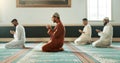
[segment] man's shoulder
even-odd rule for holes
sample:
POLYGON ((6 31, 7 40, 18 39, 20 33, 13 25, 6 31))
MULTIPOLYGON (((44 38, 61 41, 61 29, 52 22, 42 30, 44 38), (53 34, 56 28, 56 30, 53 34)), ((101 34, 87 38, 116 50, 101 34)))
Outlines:
POLYGON ((63 24, 61 23, 56 24, 59 26, 63 26, 63 24))
POLYGON ((108 23, 107 26, 112 26, 112 24, 110 23, 108 23))
POLYGON ((23 26, 19 24, 17 27, 18 28, 25 28, 23 26))
POLYGON ((87 27, 91 27, 91 25, 89 24, 87 24, 87 27))

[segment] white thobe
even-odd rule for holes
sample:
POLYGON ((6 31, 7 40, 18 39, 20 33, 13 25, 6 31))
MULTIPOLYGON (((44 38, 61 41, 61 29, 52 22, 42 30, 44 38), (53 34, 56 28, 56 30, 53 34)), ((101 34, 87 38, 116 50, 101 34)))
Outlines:
POLYGON ((82 33, 80 37, 75 40, 74 43, 77 45, 83 45, 87 44, 91 42, 91 34, 92 34, 91 30, 91 26, 88 24, 84 27, 83 32, 85 33, 82 33))
POLYGON ((14 39, 5 45, 5 48, 23 48, 24 44, 26 40, 25 31, 24 27, 22 25, 18 25, 17 24, 16 29, 14 36, 14 39))
POLYGON ((93 46, 96 47, 109 47, 110 46, 112 42, 113 32, 113 28, 111 24, 109 23, 107 23, 104 27, 102 32, 98 33, 98 34, 100 37, 100 39, 92 43, 93 46))

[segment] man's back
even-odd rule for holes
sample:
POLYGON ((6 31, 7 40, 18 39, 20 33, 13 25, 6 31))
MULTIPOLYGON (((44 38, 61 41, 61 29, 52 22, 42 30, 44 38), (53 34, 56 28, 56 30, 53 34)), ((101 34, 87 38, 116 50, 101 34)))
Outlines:
POLYGON ((23 26, 22 25, 18 25, 16 26, 16 30, 15 37, 14 38, 18 40, 26 41, 25 30, 23 26))

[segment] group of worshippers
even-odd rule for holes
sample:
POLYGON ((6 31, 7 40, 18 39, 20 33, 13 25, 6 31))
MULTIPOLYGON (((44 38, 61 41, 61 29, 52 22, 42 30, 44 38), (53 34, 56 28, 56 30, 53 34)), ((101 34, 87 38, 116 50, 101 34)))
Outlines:
MULTIPOLYGON (((92 44, 95 47, 109 47, 111 44, 112 43, 113 29, 112 25, 109 22, 109 18, 105 18, 103 21, 104 23, 104 27, 103 31, 96 29, 96 32, 98 32, 98 34, 100 37, 100 39, 94 42, 92 42, 91 36, 92 34, 92 30, 91 26, 88 22, 87 18, 84 18, 83 20, 84 28, 82 31, 80 28, 79 32, 81 33, 81 36, 73 42, 77 45, 84 45, 93 43, 92 44)), ((50 36, 50 40, 42 46, 42 51, 45 52, 53 52, 64 51, 64 49, 62 48, 64 44, 64 39, 66 31, 65 32, 65 27, 63 25, 61 19, 60 21, 60 16, 57 12, 53 14, 52 19, 53 22, 57 24, 56 25, 53 30, 52 27, 49 25, 48 25, 45 27, 49 30, 47 32, 50 36)), ((5 47, 6 48, 10 49, 19 48, 25 48, 26 36, 25 32, 25 28, 21 25, 18 23, 17 19, 13 19, 11 22, 16 28, 14 32, 14 30, 10 30, 10 32, 14 37, 14 39, 6 44, 5 47)))
POLYGON ((92 41, 91 37, 92 33, 92 29, 89 23, 88 24, 88 20, 85 18, 83 19, 84 29, 83 30, 79 30, 79 31, 81 34, 82 35, 73 42, 77 45, 83 45, 92 44, 92 46, 97 47, 110 47, 110 46, 112 42, 113 32, 113 28, 111 24, 109 22, 109 18, 107 17, 105 17, 103 21, 104 25, 103 31, 102 31, 98 29, 96 29, 96 31, 100 37, 97 41, 93 42, 92 41))

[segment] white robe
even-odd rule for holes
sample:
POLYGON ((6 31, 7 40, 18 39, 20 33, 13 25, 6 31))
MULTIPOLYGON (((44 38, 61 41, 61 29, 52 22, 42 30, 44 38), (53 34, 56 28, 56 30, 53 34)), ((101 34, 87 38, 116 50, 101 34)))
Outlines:
POLYGON ((83 32, 84 32, 86 33, 82 33, 82 35, 73 42, 77 45, 84 45, 90 43, 91 43, 91 34, 92 34, 91 30, 91 26, 88 24, 84 27, 83 32))
POLYGON ((100 39, 92 43, 93 46, 96 47, 109 47, 110 46, 112 42, 113 32, 113 28, 111 24, 109 23, 107 23, 106 27, 105 25, 103 31, 97 34, 100 36, 100 39))
POLYGON ((16 29, 14 36, 14 39, 5 45, 5 48, 23 48, 24 44, 26 40, 25 31, 24 27, 22 25, 18 25, 17 24, 16 29))

